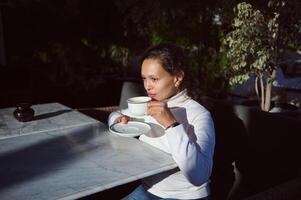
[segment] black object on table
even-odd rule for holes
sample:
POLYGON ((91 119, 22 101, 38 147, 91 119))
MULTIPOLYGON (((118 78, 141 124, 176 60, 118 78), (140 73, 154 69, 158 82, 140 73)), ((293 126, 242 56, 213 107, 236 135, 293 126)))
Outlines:
POLYGON ((21 103, 16 106, 16 111, 15 109, 13 113, 14 115, 14 116, 18 121, 23 122, 29 121, 33 119, 34 115, 34 110, 30 107, 33 106, 29 103, 21 103))

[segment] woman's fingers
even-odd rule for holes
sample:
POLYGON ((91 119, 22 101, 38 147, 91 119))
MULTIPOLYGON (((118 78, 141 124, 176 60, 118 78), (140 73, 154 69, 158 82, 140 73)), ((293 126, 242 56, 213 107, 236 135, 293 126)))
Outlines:
POLYGON ((157 101, 152 101, 147 104, 148 108, 157 107, 164 107, 167 105, 163 102, 157 101))
POLYGON ((155 116, 153 115, 161 114, 161 113, 166 111, 169 108, 167 108, 165 103, 164 102, 156 101, 152 101, 147 104, 148 112, 147 110, 148 115, 155 116))
POLYGON ((117 118, 116 117, 115 123, 120 123, 127 124, 129 120, 129 117, 124 115, 125 116, 121 116, 117 118))
POLYGON ((166 127, 175 122, 176 120, 175 118, 167 106, 166 103, 157 101, 152 101, 148 103, 148 115, 152 116, 156 121, 165 127, 166 127))
POLYGON ((152 116, 161 114, 165 111, 164 107, 162 107, 156 106, 158 107, 153 106, 151 107, 149 107, 147 112, 148 114, 148 115, 152 116))
POLYGON ((127 116, 122 116, 121 119, 121 123, 126 124, 128 123, 129 119, 127 116))

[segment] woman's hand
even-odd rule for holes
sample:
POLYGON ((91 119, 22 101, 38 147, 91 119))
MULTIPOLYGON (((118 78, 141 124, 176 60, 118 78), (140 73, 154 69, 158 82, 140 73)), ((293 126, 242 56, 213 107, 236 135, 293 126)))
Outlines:
POLYGON ((176 122, 176 120, 175 118, 167 106, 164 102, 156 101, 152 101, 148 103, 147 108, 148 109, 147 111, 148 115, 152 116, 157 122, 166 128, 170 126, 172 124, 176 122))
POLYGON ((130 119, 128 116, 124 115, 117 117, 114 122, 117 123, 127 124, 130 119))

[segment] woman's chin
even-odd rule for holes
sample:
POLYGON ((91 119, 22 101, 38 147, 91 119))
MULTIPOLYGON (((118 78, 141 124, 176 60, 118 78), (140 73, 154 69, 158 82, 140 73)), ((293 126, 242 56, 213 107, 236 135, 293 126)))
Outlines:
POLYGON ((153 100, 158 100, 155 95, 147 95, 153 100))

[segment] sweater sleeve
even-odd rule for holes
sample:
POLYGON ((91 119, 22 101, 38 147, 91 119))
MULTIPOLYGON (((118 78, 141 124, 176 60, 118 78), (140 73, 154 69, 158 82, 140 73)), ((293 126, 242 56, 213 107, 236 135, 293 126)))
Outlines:
POLYGON ((213 122, 211 116, 209 112, 203 112, 193 120, 189 127, 185 129, 183 125, 181 124, 175 127, 166 130, 166 135, 169 145, 171 153, 175 161, 178 165, 180 169, 187 179, 194 185, 199 186, 208 181, 210 177, 212 169, 213 162, 213 158, 215 142, 215 135, 213 122))

